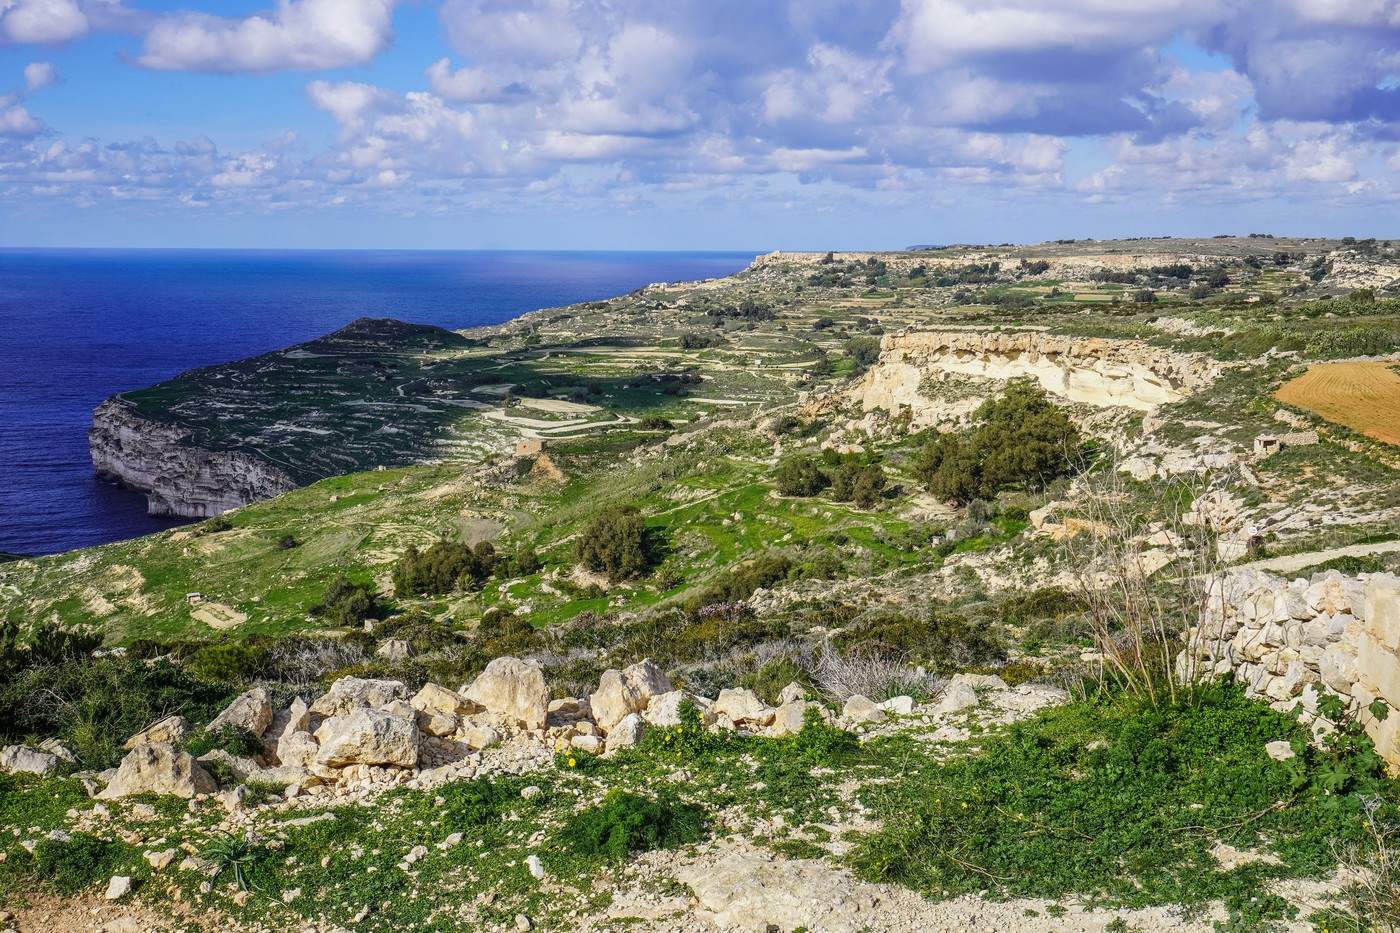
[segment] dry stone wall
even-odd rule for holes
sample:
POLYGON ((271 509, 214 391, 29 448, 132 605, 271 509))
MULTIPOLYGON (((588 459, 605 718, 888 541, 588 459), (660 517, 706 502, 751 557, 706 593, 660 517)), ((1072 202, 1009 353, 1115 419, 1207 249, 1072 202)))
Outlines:
POLYGON ((1178 660, 1180 672, 1222 675, 1233 672, 1249 694, 1269 700, 1278 710, 1300 707, 1319 733, 1332 726, 1319 712, 1318 703, 1324 694, 1337 694, 1347 705, 1349 714, 1358 717, 1393 770, 1400 771, 1400 577, 1382 573, 1347 576, 1333 570, 1291 580, 1256 570, 1243 570, 1215 581, 1201 623, 1188 633, 1190 647, 1178 660), (1379 698, 1391 712, 1377 717, 1371 707, 1379 698))

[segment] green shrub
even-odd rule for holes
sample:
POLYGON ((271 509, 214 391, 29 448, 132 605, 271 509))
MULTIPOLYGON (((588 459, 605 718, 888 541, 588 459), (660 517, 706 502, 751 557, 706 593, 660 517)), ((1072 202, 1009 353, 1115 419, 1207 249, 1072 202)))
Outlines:
POLYGON ((619 581, 637 578, 645 574, 657 560, 657 547, 638 510, 634 507, 610 507, 596 514, 582 529, 576 549, 577 558, 589 570, 606 575, 610 580, 619 581))
POLYGON ((1000 491, 1018 486, 1036 490, 1070 471, 1081 448, 1081 439, 1078 430, 1059 407, 1051 403, 1040 388, 1032 382, 1012 382, 1000 398, 983 403, 974 414, 979 426, 961 434, 940 434, 929 439, 914 457, 913 470, 929 491, 943 499, 965 504, 977 498, 994 499, 1000 491))
POLYGON ((113 874, 119 874, 123 865, 131 861, 134 850, 121 842, 100 839, 87 833, 75 833, 67 840, 43 838, 38 841, 33 852, 34 874, 43 882, 61 894, 73 895, 97 884, 105 884, 113 874))
POLYGON ((664 792, 654 800, 614 788, 607 792, 601 803, 574 814, 556 834, 555 842, 564 853, 585 864, 609 863, 620 865, 633 853, 669 848, 700 840, 704 831, 703 813, 698 807, 680 802, 664 792))
POLYGON ((925 665, 936 671, 945 672, 1005 660, 1005 647, 995 633, 983 624, 970 621, 958 615, 934 610, 922 619, 895 613, 876 615, 862 620, 838 636, 837 645, 844 650, 865 652, 925 665))
POLYGON ((817 458, 810 455, 800 454, 788 457, 779 464, 775 473, 775 483, 780 494, 790 496, 815 496, 830 485, 830 480, 817 458))
POLYGON ((997 896, 1058 898, 1072 894, 1124 905, 1181 904, 1189 908, 1223 900, 1234 915, 1230 929, 1260 929, 1280 902, 1260 895, 1266 878, 1295 874, 1324 875, 1335 862, 1334 847, 1361 841, 1360 807, 1365 796, 1383 794, 1392 813, 1396 791, 1382 780, 1382 765, 1374 752, 1359 745, 1332 751, 1310 749, 1305 728, 1290 716, 1246 698, 1232 685, 1205 686, 1179 704, 1156 707, 1121 695, 1055 707, 983 743, 979 754, 945 759, 920 758, 897 782, 871 786, 864 797, 883 827, 860 842, 854 860, 868 878, 899 882, 940 897, 991 889, 997 896), (1210 854, 1218 840, 1279 855, 1283 863, 1225 871, 1210 854), (1289 739, 1300 754, 1285 763, 1271 760, 1264 745, 1289 739))
POLYGON ((395 565, 392 574, 396 596, 423 596, 442 595, 458 590, 474 590, 480 588, 494 568, 496 560, 494 549, 489 542, 481 542, 473 548, 463 543, 440 540, 421 553, 415 546, 411 546, 395 565))
POLYGON ((266 661, 267 649, 263 643, 250 640, 213 643, 200 647, 184 662, 184 667, 196 678, 211 683, 239 684, 255 678, 266 661))
POLYGON ((382 615, 382 608, 369 584, 353 582, 343 574, 339 574, 330 581, 319 605, 313 608, 313 614, 324 616, 337 625, 348 627, 359 627, 368 619, 377 618, 382 615))
POLYGON ((193 756, 198 757, 214 750, 221 750, 239 758, 250 758, 259 754, 264 750, 259 739, 247 730, 232 724, 226 724, 214 731, 198 730, 185 742, 184 750, 193 756))
POLYGON ((195 722, 207 722, 230 701, 233 692, 228 686, 208 683, 163 659, 149 663, 135 658, 110 656, 31 667, 0 685, 0 730, 9 740, 31 735, 59 736, 72 749, 84 767, 98 770, 115 765, 122 756, 121 744, 132 735, 164 716, 180 714, 195 722))
POLYGON ((843 346, 843 352, 854 361, 858 369, 865 369, 872 365, 878 360, 880 353, 880 342, 877 338, 868 336, 859 336, 848 339, 843 346))
POLYGON ((877 463, 862 463, 857 457, 845 460, 831 472, 830 477, 832 497, 839 501, 851 501, 861 508, 869 508, 877 502, 886 488, 887 480, 882 467, 877 463))
POLYGON ((781 691, 791 683, 797 683, 810 693, 811 689, 807 672, 789 657, 781 657, 769 661, 760 668, 745 675, 739 679, 739 686, 751 689, 766 702, 770 704, 777 704, 781 691))

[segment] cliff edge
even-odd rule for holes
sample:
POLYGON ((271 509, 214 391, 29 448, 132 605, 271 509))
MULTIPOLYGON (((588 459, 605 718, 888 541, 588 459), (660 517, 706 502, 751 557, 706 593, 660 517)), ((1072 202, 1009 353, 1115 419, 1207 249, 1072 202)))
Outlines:
POLYGON ((106 400, 95 410, 89 434, 90 455, 99 477, 145 493, 150 515, 204 518, 294 489, 298 484, 286 473, 257 456, 239 451, 212 451, 189 445, 190 430, 139 416, 132 405, 117 395, 106 400))

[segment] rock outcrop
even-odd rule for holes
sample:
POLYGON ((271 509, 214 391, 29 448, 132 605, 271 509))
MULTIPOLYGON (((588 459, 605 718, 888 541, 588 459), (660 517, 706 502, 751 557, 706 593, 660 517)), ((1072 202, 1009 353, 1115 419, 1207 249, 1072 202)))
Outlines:
POLYGON ((203 449, 193 444, 189 429, 140 416, 129 402, 116 395, 106 400, 94 412, 89 435, 90 456, 99 477, 145 493, 150 514, 194 518, 204 518, 291 490, 298 485, 288 474, 260 457, 243 451, 203 449))
POLYGON ((1140 342, 1063 336, 1036 331, 1002 332, 960 331, 911 331, 884 336, 881 356, 852 392, 864 409, 910 410, 915 427, 968 415, 990 391, 966 393, 954 400, 936 398, 933 388, 941 377, 958 376, 1002 381, 1026 377, 1035 379, 1046 391, 1066 401, 1104 407, 1117 406, 1144 411, 1181 399, 1214 380, 1219 365, 1200 355, 1170 352, 1140 342))

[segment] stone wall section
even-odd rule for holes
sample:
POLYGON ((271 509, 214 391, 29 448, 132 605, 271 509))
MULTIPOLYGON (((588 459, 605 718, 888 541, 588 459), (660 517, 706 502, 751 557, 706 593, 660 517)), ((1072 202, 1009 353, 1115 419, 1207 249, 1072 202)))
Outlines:
POLYGON ((1201 623, 1188 632, 1188 649, 1178 660, 1180 674, 1221 675, 1233 672, 1248 694, 1268 700, 1278 710, 1300 707, 1317 734, 1329 732, 1333 725, 1320 715, 1317 704, 1324 694, 1335 694, 1346 702, 1349 714, 1359 719, 1392 769, 1400 772, 1400 577, 1385 573, 1348 576, 1332 570, 1290 580, 1260 571, 1242 570, 1214 582, 1201 623), (1382 719, 1372 714, 1371 705, 1380 698, 1391 711, 1382 719))

